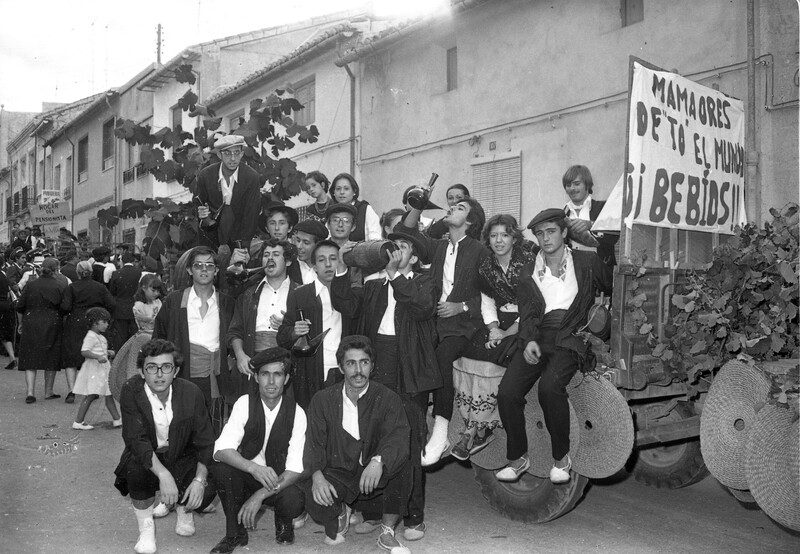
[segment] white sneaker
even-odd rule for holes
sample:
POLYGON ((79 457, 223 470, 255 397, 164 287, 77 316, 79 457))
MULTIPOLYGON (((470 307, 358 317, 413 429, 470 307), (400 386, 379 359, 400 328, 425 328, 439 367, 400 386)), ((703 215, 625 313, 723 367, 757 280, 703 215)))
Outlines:
POLYGON ((308 512, 304 512, 301 515, 293 519, 293 529, 299 529, 304 527, 309 517, 308 512))
POLYGON ((451 445, 450 441, 446 438, 443 442, 434 443, 430 442, 425 446, 424 453, 422 454, 421 465, 425 467, 435 464, 439 461, 445 452, 449 452, 451 445))
POLYGON ((122 419, 112 420, 112 427, 114 428, 118 428, 122 427, 122 419))
POLYGON ((155 530, 155 526, 152 517, 139 524, 140 530, 139 537, 134 549, 137 554, 152 554, 156 553, 155 530))
POLYGON ((410 527, 405 527, 403 534, 405 539, 411 541, 421 540, 425 535, 426 530, 426 526, 424 522, 417 525, 410 527))
POLYGON ((72 424, 72 428, 76 430, 90 430, 94 429, 94 426, 83 423, 73 422, 72 424))
POLYGON ((169 514, 169 510, 163 502, 159 502, 156 506, 153 511, 153 518, 163 518, 169 514))
POLYGON ((187 537, 191 536, 195 534, 195 526, 192 512, 186 512, 182 505, 176 508, 177 519, 175 529, 176 535, 187 537))
POLYGON ((378 546, 382 549, 388 551, 392 554, 411 554, 411 551, 397 540, 393 529, 385 525, 381 524, 381 533, 377 541, 378 546))
POLYGON ((567 464, 565 468, 560 468, 555 465, 550 469, 549 477, 552 483, 557 484, 562 484, 568 482, 570 478, 571 459, 567 455, 567 464))

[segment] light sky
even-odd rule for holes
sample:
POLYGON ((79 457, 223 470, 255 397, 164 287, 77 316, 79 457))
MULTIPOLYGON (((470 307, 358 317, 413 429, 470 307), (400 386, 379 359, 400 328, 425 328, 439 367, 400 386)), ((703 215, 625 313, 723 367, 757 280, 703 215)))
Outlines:
POLYGON ((166 62, 186 47, 197 43, 266 27, 276 26, 338 11, 358 9, 370 4, 377 16, 411 16, 441 7, 447 0, 302 0, 141 0, 124 2, 117 0, 0 0, 0 16, 3 22, 0 38, 0 102, 7 111, 40 111, 42 102, 70 102, 123 84, 156 59, 156 27, 160 22, 163 27, 162 62, 166 62))

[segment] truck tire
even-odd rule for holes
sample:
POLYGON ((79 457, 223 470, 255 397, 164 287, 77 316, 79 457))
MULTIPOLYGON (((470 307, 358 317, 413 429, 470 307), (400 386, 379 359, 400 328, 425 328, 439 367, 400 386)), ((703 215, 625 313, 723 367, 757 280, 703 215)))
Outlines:
POLYGON ((589 479, 572 471, 572 478, 568 483, 556 485, 552 484, 548 478, 539 478, 527 472, 517 483, 500 482, 494 476, 495 471, 481 468, 473 465, 476 480, 481 488, 482 494, 491 507, 507 518, 528 523, 544 523, 555 519, 570 511, 583 496, 584 491, 589 479))
MULTIPOLYGON (((698 482, 705 478, 709 473, 702 457, 699 438, 695 438, 666 445, 634 450, 634 458, 633 475, 636 480, 650 486, 673 489, 685 487, 698 482)), ((663 421, 675 421, 693 416, 692 409, 685 404, 679 403, 663 421)))

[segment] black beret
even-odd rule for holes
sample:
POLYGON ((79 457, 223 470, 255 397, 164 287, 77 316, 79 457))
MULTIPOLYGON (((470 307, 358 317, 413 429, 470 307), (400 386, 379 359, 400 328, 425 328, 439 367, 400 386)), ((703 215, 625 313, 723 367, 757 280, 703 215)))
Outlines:
POLYGON ((277 212, 284 213, 289 221, 289 226, 293 227, 299 222, 299 214, 294 208, 287 206, 282 202, 273 200, 269 200, 265 196, 262 205, 262 212, 267 220, 273 213, 277 212))
POLYGON ((292 229, 296 232, 301 231, 307 233, 315 237, 318 241, 326 239, 328 236, 329 232, 325 225, 315 219, 307 219, 300 222, 292 229))
POLYGON ((330 220, 331 216, 336 213, 341 213, 345 212, 351 215, 355 219, 357 216, 357 210, 354 205, 349 204, 339 203, 335 203, 326 209, 326 220, 330 220))
POLYGON ((547 222, 563 220, 566 216, 564 210, 559 208, 550 208, 541 211, 530 222, 527 227, 528 229, 533 230, 536 225, 547 222))
POLYGON ((291 353, 286 349, 276 346, 256 353, 250 360, 249 364, 255 373, 258 373, 258 369, 263 366, 274 362, 289 360, 288 366, 286 363, 284 368, 287 374, 290 372, 291 366, 291 353))

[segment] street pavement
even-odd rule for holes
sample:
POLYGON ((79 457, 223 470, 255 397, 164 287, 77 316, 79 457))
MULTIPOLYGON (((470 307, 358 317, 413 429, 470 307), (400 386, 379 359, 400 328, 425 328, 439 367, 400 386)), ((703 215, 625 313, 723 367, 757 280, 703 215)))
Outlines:
MULTIPOLYGON (((512 552, 798 552, 800 536, 779 527, 760 510, 748 508, 736 501, 712 476, 688 488, 676 490, 652 489, 625 477, 591 485, 575 510, 547 524, 525 524, 508 520, 493 511, 483 499, 468 464, 448 463, 427 475, 427 536, 421 541, 407 544, 415 553, 512 552)), ((31 553, 132 552, 138 533, 130 502, 113 487, 113 472, 123 447, 119 430, 112 429, 110 416, 100 400, 93 405, 85 421, 97 425, 93 431, 75 431, 70 428, 78 404, 68 405, 61 399, 44 401, 41 371, 37 385, 37 402, 26 406, 23 372, 0 370, 0 492, 4 507, 0 513, 0 552, 31 553)), ((323 545, 323 529, 312 522, 298 532, 294 547, 276 546, 271 513, 266 511, 258 522, 258 530, 250 533, 250 544, 235 551, 253 553, 280 550, 299 552, 380 552, 375 542, 377 535, 359 536, 350 531, 345 544, 332 550, 323 545)), ((178 537, 174 532, 175 514, 156 521, 158 552, 208 552, 224 534, 224 516, 220 507, 216 513, 196 517, 197 534, 190 538, 178 537)), ((64 375, 58 374, 56 392, 65 395, 64 375)), ((0 369, 8 360, 0 358, 0 369)))

